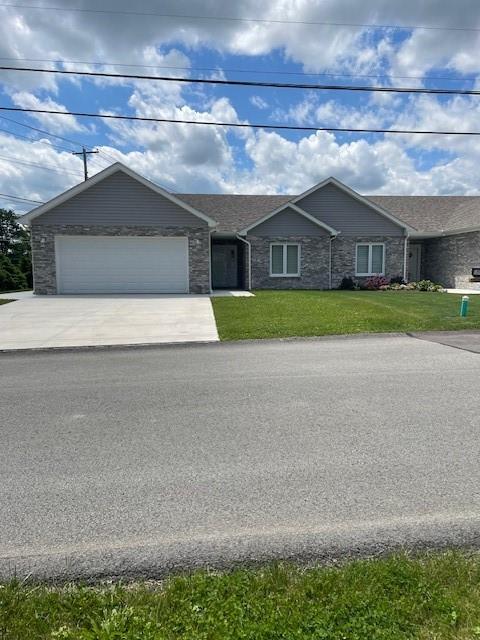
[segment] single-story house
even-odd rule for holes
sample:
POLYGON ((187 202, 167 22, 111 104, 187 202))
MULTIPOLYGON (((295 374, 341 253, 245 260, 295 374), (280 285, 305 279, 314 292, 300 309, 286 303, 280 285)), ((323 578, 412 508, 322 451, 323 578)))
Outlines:
POLYGON ((472 268, 480 266, 480 196, 363 196, 334 178, 328 178, 300 195, 172 194, 118 162, 108 168, 24 215, 20 221, 31 226, 35 294, 128 293, 208 293, 213 289, 336 289, 345 275, 360 281, 374 274, 413 280, 427 278, 453 288, 480 288, 480 279, 472 278, 472 268))

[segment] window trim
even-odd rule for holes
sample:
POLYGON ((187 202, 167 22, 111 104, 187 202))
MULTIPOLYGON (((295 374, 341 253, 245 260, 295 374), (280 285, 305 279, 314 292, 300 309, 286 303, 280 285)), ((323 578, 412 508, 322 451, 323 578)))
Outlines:
POLYGON ((355 275, 359 277, 366 276, 374 276, 378 275, 380 276, 385 275, 385 256, 386 250, 384 242, 362 242, 356 243, 355 252, 355 275), (368 256, 368 272, 359 272, 357 267, 358 257, 358 247, 365 246, 369 247, 368 256), (372 269, 372 254, 373 256, 372 247, 376 246, 382 246, 382 270, 379 272, 373 272, 372 269))
POLYGON ((269 273, 270 277, 300 277, 301 273, 301 247, 300 243, 294 242, 271 242, 270 245, 270 266, 269 273), (283 249, 283 273, 273 273, 272 267, 273 253, 273 246, 281 246, 283 249), (298 250, 297 251, 297 271, 294 273, 287 273, 287 246, 296 246, 298 250))

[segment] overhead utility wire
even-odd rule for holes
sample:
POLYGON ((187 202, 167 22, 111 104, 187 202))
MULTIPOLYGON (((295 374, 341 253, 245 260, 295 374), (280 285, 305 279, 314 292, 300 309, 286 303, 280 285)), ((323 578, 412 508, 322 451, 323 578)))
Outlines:
MULTIPOLYGON (((92 147, 83 144, 77 141, 72 140, 50 132, 19 121, 5 116, 0 114, 0 118, 7 121, 29 129, 43 134, 47 136, 55 138, 61 140, 77 147, 84 147, 90 150, 92 147)), ((116 162, 116 159, 110 156, 105 152, 101 150, 100 153, 105 156, 108 160, 112 162, 116 162)), ((65 148, 63 148, 67 151, 71 152, 74 150, 65 148)))
POLYGON ((24 160, 7 156, 0 155, 0 159, 8 161, 17 164, 35 167, 38 168, 62 174, 68 174, 73 175, 78 177, 81 174, 78 172, 74 172, 66 169, 62 169, 48 165, 29 162, 24 160))
MULTIPOLYGON (((388 73, 366 74, 349 74, 331 71, 327 72, 315 72, 293 71, 254 69, 247 69, 229 68, 221 67, 222 71, 228 73, 249 73, 259 75, 282 75, 316 77, 337 77, 360 78, 383 78, 429 80, 470 81, 476 81, 477 77, 463 76, 433 76, 429 75, 417 76, 413 75, 403 76, 392 75, 388 73)), ((155 65, 150 65, 102 61, 51 59, 46 59, 11 57, 0 57, 0 61, 35 62, 47 62, 55 64, 81 64, 97 66, 123 67, 153 69, 166 69, 175 70, 211 72, 219 71, 219 67, 200 67, 165 65, 161 64, 155 65)))
POLYGON ((0 66, 0 70, 9 71, 30 72, 66 75, 73 75, 140 80, 158 81, 203 84, 222 85, 290 89, 368 92, 403 93, 424 94, 467 95, 480 95, 480 90, 445 88, 440 89, 430 88, 398 87, 380 87, 357 85, 333 85, 309 83, 291 83, 233 80, 211 79, 131 74, 117 74, 105 72, 85 71, 74 71, 66 70, 0 66))
POLYGON ((346 22, 326 21, 290 20, 270 18, 259 18, 232 16, 213 16, 150 12, 101 9, 46 6, 19 4, 0 3, 0 7, 16 9, 22 9, 82 13, 150 17, 158 17, 174 19, 185 19, 207 21, 227 21, 236 22, 261 23, 325 26, 379 29, 406 30, 419 29, 437 31, 463 31, 472 32, 480 31, 480 28, 459 26, 455 27, 434 26, 426 25, 404 25, 346 22))
POLYGON ((12 195, 8 194, 0 193, 0 198, 12 200, 16 200, 21 201, 28 203, 39 204, 44 204, 44 202, 22 197, 12 195))
POLYGON ((162 123, 187 124, 196 125, 226 127, 231 128, 245 128, 300 131, 325 131, 334 132, 412 134, 441 135, 480 136, 480 131, 448 131, 395 129, 375 128, 352 128, 309 126, 287 125, 260 123, 238 123, 214 121, 199 121, 193 120, 161 118, 115 114, 92 113, 88 112, 58 111, 42 109, 31 109, 16 107, 10 107, 0 106, 0 111, 13 111, 54 114, 57 115, 70 115, 78 117, 84 117, 108 119, 162 123))
MULTIPOLYGON (((76 146, 82 146, 81 143, 69 139, 61 136, 33 126, 7 117, 3 115, 0 115, 0 118, 16 124, 23 127, 30 129, 43 134, 69 143, 76 146)), ((69 149, 70 152, 74 149, 69 149)))
POLYGON ((44 140, 37 139, 14 132, 8 129, 5 129, 0 127, 0 131, 17 138, 22 139, 34 143, 39 143, 54 149, 71 153, 71 150, 64 146, 57 145, 50 142, 47 142, 44 140))

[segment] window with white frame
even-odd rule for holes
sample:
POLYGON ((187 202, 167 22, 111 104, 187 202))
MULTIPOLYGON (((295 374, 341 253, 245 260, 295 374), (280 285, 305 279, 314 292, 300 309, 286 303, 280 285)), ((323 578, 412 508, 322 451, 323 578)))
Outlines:
POLYGON ((356 246, 356 275, 360 276, 383 275, 385 271, 385 245, 382 243, 358 243, 356 246))
POLYGON ((272 243, 270 246, 270 275, 274 277, 294 277, 300 275, 300 245, 297 243, 272 243))

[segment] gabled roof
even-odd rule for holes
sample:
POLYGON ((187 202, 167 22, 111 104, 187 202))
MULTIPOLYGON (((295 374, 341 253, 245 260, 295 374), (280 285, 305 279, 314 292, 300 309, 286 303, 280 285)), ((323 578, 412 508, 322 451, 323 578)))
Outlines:
MULTIPOLYGON (((163 196, 194 215, 205 221, 218 232, 229 233, 238 233, 267 219, 288 205, 300 208, 299 203, 305 197, 328 184, 333 184, 346 193, 405 229, 413 236, 433 236, 453 234, 475 230, 480 230, 480 196, 387 196, 379 195, 363 196, 351 189, 335 178, 330 177, 299 195, 247 195, 225 194, 173 194, 155 184, 121 163, 118 162, 19 218, 20 223, 25 224, 118 171, 122 171, 156 193, 163 196)), ((303 209, 302 215, 310 216, 303 209)))
POLYGON ((339 232, 302 209, 296 205, 292 201, 288 201, 277 208, 243 229, 239 232, 241 235, 245 234, 252 229, 265 222, 279 213, 289 208, 293 210, 300 215, 304 217, 314 224, 326 230, 330 235, 334 236, 338 235, 339 232))
POLYGON ((329 184, 332 184, 344 192, 351 197, 372 209, 387 219, 410 232, 414 231, 415 229, 401 219, 393 215, 387 210, 378 204, 358 193, 337 179, 331 176, 317 184, 293 199, 293 203, 298 203, 306 197, 314 192, 323 188, 329 184))
POLYGON ((29 224, 32 220, 81 193, 105 179, 118 172, 122 172, 156 193, 166 198, 190 213, 207 222, 210 227, 215 227, 217 224, 215 220, 179 198, 145 178, 122 163, 117 162, 96 174, 92 177, 57 196, 44 204, 34 209, 22 216, 19 220, 22 224, 29 224))

